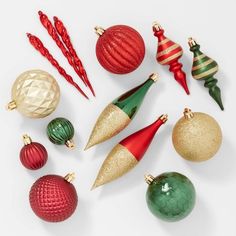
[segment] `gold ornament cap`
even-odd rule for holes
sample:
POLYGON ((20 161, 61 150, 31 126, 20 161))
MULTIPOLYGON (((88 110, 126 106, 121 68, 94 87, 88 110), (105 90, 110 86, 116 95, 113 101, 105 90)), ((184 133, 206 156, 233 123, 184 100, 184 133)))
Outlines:
POLYGON ((102 36, 105 31, 102 27, 98 26, 97 26, 93 29, 95 29, 95 33, 99 36, 102 36))
POLYGON ((160 24, 156 21, 154 21, 153 24, 153 28, 158 31, 162 30, 162 28, 160 24))
POLYGON ((9 111, 16 109, 17 107, 17 105, 15 101, 12 101, 8 103, 7 106, 7 110, 11 110, 9 111))
POLYGON ((65 144, 69 149, 74 149, 75 148, 75 144, 74 144, 73 140, 67 140, 65 144))
POLYGON ((187 108, 185 108, 183 113, 185 118, 186 119, 190 119, 194 117, 194 114, 191 109, 187 108))
POLYGON ((71 183, 74 181, 75 177, 75 173, 73 172, 68 174, 63 178, 68 182, 71 183))
POLYGON ((192 47, 196 45, 197 44, 195 40, 191 37, 188 39, 188 43, 190 47, 192 47))
POLYGON ((30 138, 31 137, 26 134, 25 135, 24 133, 23 138, 24 145, 28 145, 32 143, 32 139, 30 138))
POLYGON ((149 185, 153 182, 155 178, 151 175, 149 174, 148 174, 144 176, 146 183, 149 185))
POLYGON ((149 77, 149 79, 151 79, 155 82, 159 80, 159 75, 156 73, 152 73, 149 77))

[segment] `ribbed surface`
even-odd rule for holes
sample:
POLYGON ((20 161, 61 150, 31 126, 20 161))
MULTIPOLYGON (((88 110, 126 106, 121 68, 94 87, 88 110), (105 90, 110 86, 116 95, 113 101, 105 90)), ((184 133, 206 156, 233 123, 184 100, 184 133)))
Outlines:
POLYGON ((27 169, 34 170, 40 169, 42 167, 46 164, 48 157, 47 151, 46 151, 45 147, 41 144, 36 142, 32 142, 31 144, 26 145, 21 149, 20 154, 20 160, 23 166, 27 168, 27 169))
POLYGON ((132 28, 128 26, 122 25, 117 25, 109 28, 105 30, 104 34, 100 36, 97 42, 96 49, 96 53, 98 60, 103 67, 107 70, 113 73, 118 74, 123 74, 131 72, 137 68, 141 63, 144 57, 145 53, 145 47, 144 42, 141 36, 137 31, 132 28))
POLYGON ((71 122, 68 120, 64 118, 56 118, 49 123, 47 127, 47 134, 51 142, 55 144, 62 145, 66 143, 66 141, 67 141, 73 138, 74 134, 74 128, 71 122))
POLYGON ((30 204, 32 209, 37 216, 46 221, 53 222, 57 222, 65 220, 72 215, 75 210, 77 205, 78 199, 75 187, 70 183, 66 181, 63 177, 56 175, 48 175, 42 177, 35 182, 32 187, 30 191, 29 198, 30 204))

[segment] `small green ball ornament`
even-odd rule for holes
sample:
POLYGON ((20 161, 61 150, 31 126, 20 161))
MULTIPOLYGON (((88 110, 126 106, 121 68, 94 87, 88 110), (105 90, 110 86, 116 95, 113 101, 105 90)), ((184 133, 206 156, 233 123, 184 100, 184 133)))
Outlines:
POLYGON ((60 145, 65 145, 69 148, 74 148, 74 144, 72 140, 72 139, 74 135, 74 128, 71 122, 68 120, 64 118, 55 118, 48 124, 47 129, 47 134, 50 141, 55 144, 60 145))
POLYGON ((146 195, 146 199, 148 207, 153 214, 157 217, 165 221, 173 222, 178 221, 188 216, 194 207, 196 195, 195 193, 195 189, 193 185, 189 179, 185 176, 176 172, 166 172, 154 178, 154 177, 150 175, 146 175, 145 178, 146 181, 149 185, 146 195))

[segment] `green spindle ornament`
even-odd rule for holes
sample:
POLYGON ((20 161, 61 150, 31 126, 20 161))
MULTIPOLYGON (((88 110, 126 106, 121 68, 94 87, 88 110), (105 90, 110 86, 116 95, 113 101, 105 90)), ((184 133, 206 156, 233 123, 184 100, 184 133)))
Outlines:
POLYGON ((55 118, 48 124, 47 129, 47 134, 50 141, 55 144, 60 145, 65 145, 69 148, 74 148, 75 145, 74 144, 72 140, 72 139, 74 135, 74 128, 71 122, 68 120, 64 118, 55 118))
POLYGON ((205 80, 204 86, 209 89, 209 93, 211 97, 215 100, 222 110, 224 110, 224 108, 221 97, 221 91, 219 87, 217 85, 218 80, 214 78, 214 76, 218 71, 218 63, 200 51, 200 46, 196 41, 191 38, 190 37, 188 43, 190 47, 190 51, 192 51, 194 55, 193 61, 192 72, 192 76, 197 80, 205 80))

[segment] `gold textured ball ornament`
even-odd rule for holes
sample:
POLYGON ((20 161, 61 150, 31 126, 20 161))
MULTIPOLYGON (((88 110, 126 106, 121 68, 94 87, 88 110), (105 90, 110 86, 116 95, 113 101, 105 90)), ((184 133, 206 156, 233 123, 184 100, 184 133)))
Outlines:
POLYGON ((180 156, 187 160, 197 162, 205 161, 211 158, 216 154, 220 147, 222 142, 222 134, 221 129, 219 125, 215 119, 209 115, 205 113, 197 112, 193 112, 189 109, 187 107, 184 111, 184 116, 178 121, 174 127, 172 135, 172 141, 175 149, 180 156))
POLYGON ((9 110, 17 109, 22 115, 32 118, 42 118, 47 116, 51 114, 56 108, 59 102, 60 96, 60 89, 58 84, 56 80, 48 73, 44 71, 40 70, 31 70, 23 73, 17 78, 13 85, 12 90, 12 101, 8 105, 9 110))

